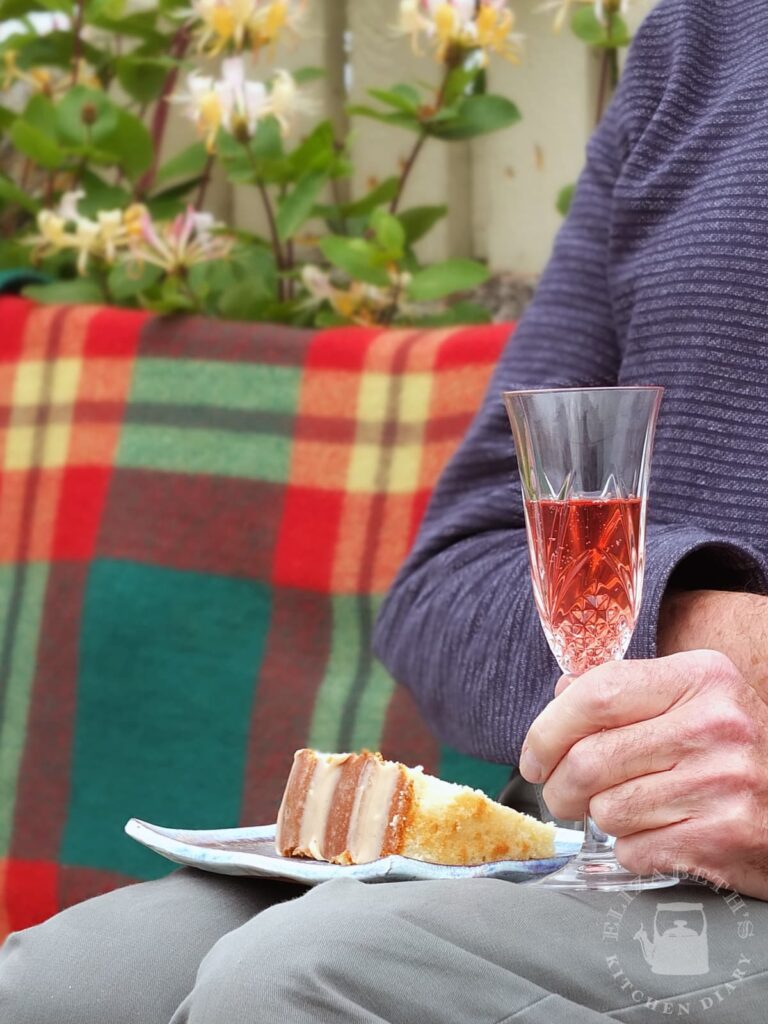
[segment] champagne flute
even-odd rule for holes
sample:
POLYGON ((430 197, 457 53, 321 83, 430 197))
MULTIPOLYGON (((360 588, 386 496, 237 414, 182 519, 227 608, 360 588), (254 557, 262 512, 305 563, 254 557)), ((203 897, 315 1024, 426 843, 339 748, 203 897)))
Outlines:
MULTIPOLYGON (((546 638, 562 672, 577 675, 608 661, 622 659, 630 642, 640 607, 643 580, 647 495, 653 440, 663 389, 652 386, 505 392, 504 398, 516 446, 524 504, 534 599, 546 638)), ((586 815, 583 848, 567 866, 538 883, 565 889, 642 889, 676 884, 672 876, 637 877, 622 867, 614 856, 613 841, 586 815)))

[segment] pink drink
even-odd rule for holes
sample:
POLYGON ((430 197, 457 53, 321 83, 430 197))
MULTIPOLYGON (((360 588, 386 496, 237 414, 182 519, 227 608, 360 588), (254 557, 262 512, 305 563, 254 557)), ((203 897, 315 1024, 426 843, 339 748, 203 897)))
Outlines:
POLYGON ((568 500, 533 500, 525 503, 534 596, 548 642, 560 665, 568 672, 578 674, 609 660, 622 659, 631 638, 640 601, 641 502, 639 498, 598 499, 577 498, 568 500))

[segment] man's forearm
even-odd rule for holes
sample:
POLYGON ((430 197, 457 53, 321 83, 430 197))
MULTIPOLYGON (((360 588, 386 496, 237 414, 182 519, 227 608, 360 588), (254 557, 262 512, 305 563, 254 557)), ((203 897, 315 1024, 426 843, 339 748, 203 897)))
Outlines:
POLYGON ((726 654, 767 703, 768 701, 768 597, 753 594, 722 591, 695 590, 670 592, 664 599, 659 619, 657 653, 661 657, 684 651, 714 649, 726 654))

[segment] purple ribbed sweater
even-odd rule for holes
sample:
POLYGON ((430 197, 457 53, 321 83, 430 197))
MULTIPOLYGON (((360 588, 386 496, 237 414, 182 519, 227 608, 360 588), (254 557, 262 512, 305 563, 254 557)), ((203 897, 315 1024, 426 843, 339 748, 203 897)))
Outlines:
POLYGON ((436 489, 418 540, 381 610, 375 637, 375 650, 397 679, 412 691, 427 721, 444 741, 484 759, 514 764, 528 726, 551 696, 559 672, 544 639, 532 600, 520 486, 501 390, 606 384, 662 385, 666 388, 653 463, 644 603, 629 656, 653 657, 660 604, 673 572, 676 585, 768 592, 768 60, 768 0, 662 0, 638 32, 619 91, 591 143, 575 199, 535 298, 502 357, 480 413, 436 489))

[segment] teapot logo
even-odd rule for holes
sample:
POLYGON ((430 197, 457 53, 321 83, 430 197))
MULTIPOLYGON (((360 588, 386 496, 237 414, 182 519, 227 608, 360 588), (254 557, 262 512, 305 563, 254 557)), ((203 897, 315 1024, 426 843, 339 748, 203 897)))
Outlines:
POLYGON ((633 937, 640 943, 644 958, 655 975, 680 976, 702 975, 709 973, 709 958, 706 917, 702 903, 678 902, 657 904, 653 922, 653 940, 650 939, 643 923, 633 937))

